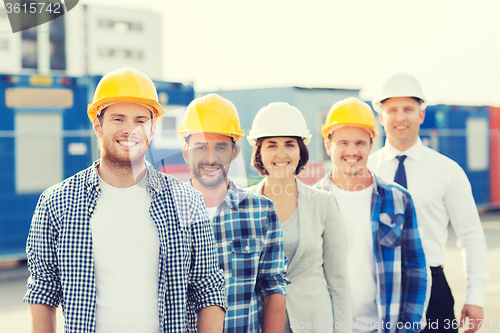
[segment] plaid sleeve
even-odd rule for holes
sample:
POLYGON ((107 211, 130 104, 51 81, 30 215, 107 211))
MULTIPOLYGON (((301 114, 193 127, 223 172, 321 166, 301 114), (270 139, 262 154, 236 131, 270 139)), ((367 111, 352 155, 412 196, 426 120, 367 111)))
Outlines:
POLYGON ((44 304, 57 307, 60 303, 62 298, 62 288, 59 273, 56 247, 58 235, 58 231, 54 224, 54 220, 51 215, 48 205, 47 190, 41 196, 36 207, 32 220, 26 246, 27 257, 30 274, 27 285, 28 289, 23 301, 32 304, 44 304))
POLYGON ((286 285, 292 282, 286 277, 287 261, 284 251, 283 238, 280 223, 273 204, 271 201, 266 200, 268 203, 267 215, 266 232, 263 242, 264 248, 259 261, 259 266, 257 280, 257 285, 261 292, 262 297, 265 297, 271 294, 277 293, 286 295, 286 285))
MULTIPOLYGON (((409 194, 404 197, 405 207, 405 219, 404 226, 402 230, 402 293, 400 317, 399 322, 407 322, 416 323, 420 322, 424 314, 426 297, 427 283, 427 267, 424 252, 421 241, 413 202, 409 194)), ((405 330, 409 332, 416 332, 419 330, 405 330)))
POLYGON ((191 219, 192 223, 192 253, 191 268, 189 280, 188 293, 189 300, 195 305, 195 311, 197 312, 203 308, 213 305, 217 305, 226 310, 227 309, 225 293, 224 277, 222 271, 219 267, 217 249, 212 229, 209 223, 205 206, 201 197, 197 197, 191 204, 190 210, 192 213, 191 219))

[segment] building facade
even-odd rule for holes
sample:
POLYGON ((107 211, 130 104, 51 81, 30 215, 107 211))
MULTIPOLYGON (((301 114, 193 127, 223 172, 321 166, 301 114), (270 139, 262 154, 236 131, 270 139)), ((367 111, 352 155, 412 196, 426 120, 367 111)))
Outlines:
POLYGON ((71 76, 92 75, 102 75, 118 68, 126 66, 131 66, 157 80, 162 79, 161 42, 161 14, 153 12, 79 4, 64 15, 39 26, 16 33, 12 33, 7 13, 4 9, 0 10, 0 73, 27 73, 36 72, 46 74, 55 74, 59 73, 71 76))

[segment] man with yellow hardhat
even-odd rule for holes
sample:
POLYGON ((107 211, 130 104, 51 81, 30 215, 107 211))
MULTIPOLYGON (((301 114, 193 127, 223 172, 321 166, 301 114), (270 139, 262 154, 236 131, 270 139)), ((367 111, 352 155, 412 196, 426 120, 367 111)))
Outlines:
POLYGON ((351 97, 333 104, 321 129, 327 154, 331 157, 332 170, 316 185, 320 188, 332 192, 337 200, 344 224, 346 234, 348 270, 350 283, 354 333, 369 332, 419 332, 422 324, 426 297, 427 273, 426 263, 419 233, 413 204, 410 196, 405 189, 394 183, 388 183, 370 172, 366 166, 377 130, 373 111, 367 104, 356 98, 351 97))
POLYGON ((191 171, 190 184, 202 193, 206 204, 210 221, 217 241, 220 267, 224 272, 228 308, 224 319, 224 332, 230 333, 237 332, 283 332, 285 317, 285 297, 288 280, 285 273, 286 267, 286 260, 284 255, 282 233, 273 202, 260 195, 250 193, 237 187, 228 176, 229 168, 240 150, 236 143, 243 136, 236 108, 231 102, 215 94, 210 94, 192 101, 187 107, 182 125, 178 128, 179 135, 186 141, 183 147, 183 156, 191 171))
POLYGON ((24 302, 30 303, 32 332, 55 332, 55 311, 59 303, 63 305, 66 332, 100 333, 149 332, 195 332, 197 328, 204 332, 221 332, 225 307, 224 280, 218 264, 213 235, 206 218, 206 212, 201 195, 190 187, 169 176, 155 170, 144 158, 155 131, 155 125, 164 114, 154 84, 147 76, 132 68, 122 68, 103 77, 97 86, 92 104, 88 106, 88 114, 100 143, 101 158, 88 168, 45 191, 41 196, 34 214, 27 243, 28 266, 31 274, 24 302))
POLYGON ((393 179, 409 190, 414 200, 418 219, 424 235, 423 242, 428 264, 432 272, 432 286, 427 314, 428 327, 425 331, 458 332, 458 327, 466 326, 469 333, 479 329, 484 316, 483 311, 487 283, 489 278, 486 262, 486 245, 484 233, 472 193, 470 183, 464 171, 457 163, 445 156, 423 145, 419 135, 419 129, 425 117, 425 99, 421 86, 414 76, 404 73, 399 73, 390 77, 381 87, 373 103, 387 137, 385 146, 370 156, 369 162, 374 172, 387 179, 393 179), (449 223, 453 227, 458 239, 457 243, 462 250, 463 260, 468 281, 467 296, 461 314, 460 323, 456 320, 454 310, 454 300, 442 268, 446 261, 446 246, 449 223))

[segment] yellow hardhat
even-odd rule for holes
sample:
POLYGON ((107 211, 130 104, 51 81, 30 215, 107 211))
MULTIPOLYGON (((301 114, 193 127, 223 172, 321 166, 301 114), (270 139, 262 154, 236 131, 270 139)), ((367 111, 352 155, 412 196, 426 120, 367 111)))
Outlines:
POLYGON ((327 115, 325 122, 322 126, 322 134, 324 139, 327 140, 331 131, 338 127, 349 126, 361 127, 367 130, 373 139, 378 135, 377 130, 374 113, 370 106, 364 102, 354 97, 349 97, 334 104, 330 109, 327 115))
POLYGON ((151 107, 154 115, 154 123, 158 124, 164 113, 163 107, 159 104, 156 88, 151 79, 142 73, 130 67, 124 67, 108 74, 102 78, 98 84, 93 97, 92 104, 89 104, 87 113, 92 122, 102 106, 112 103, 123 102, 129 102, 141 104, 151 107))
POLYGON ((235 105, 228 100, 216 94, 210 94, 193 100, 187 107, 182 124, 178 128, 179 135, 183 138, 192 133, 200 133, 200 132, 221 134, 233 137, 235 142, 242 138, 245 132, 241 129, 238 115, 235 105))

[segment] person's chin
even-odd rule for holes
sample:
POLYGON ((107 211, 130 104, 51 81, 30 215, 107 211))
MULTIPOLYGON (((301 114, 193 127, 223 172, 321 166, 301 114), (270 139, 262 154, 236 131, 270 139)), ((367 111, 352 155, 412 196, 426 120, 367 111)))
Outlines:
POLYGON ((215 187, 219 185, 225 181, 221 175, 214 176, 216 175, 202 175, 198 180, 199 182, 205 186, 210 187, 215 187))

